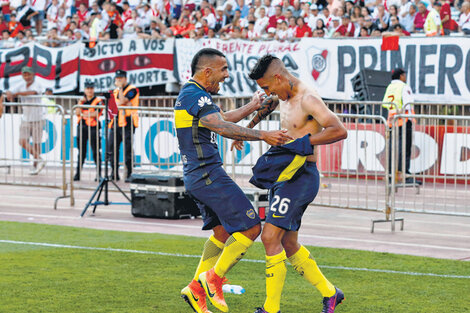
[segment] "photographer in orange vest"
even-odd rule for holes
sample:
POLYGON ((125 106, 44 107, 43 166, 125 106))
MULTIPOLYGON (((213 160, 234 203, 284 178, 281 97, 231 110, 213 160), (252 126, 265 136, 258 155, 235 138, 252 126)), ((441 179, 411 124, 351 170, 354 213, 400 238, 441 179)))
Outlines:
MULTIPOLYGON (((123 143, 124 147, 124 153, 126 169, 127 169, 126 182, 128 182, 133 169, 133 138, 135 130, 138 126, 139 121, 138 116, 138 111, 130 109, 119 109, 118 115, 110 122, 109 126, 110 130, 107 147, 107 157, 110 161, 112 170, 111 174, 111 178, 115 180, 119 180, 119 164, 120 144, 123 143)), ((137 107, 139 104, 139 91, 135 86, 131 85, 127 82, 127 72, 123 70, 117 70, 115 77, 115 84, 117 88, 113 92, 113 96, 117 106, 119 108, 123 106, 133 106, 137 107)))
MULTIPOLYGON (((99 177, 101 172, 100 137, 99 134, 100 125, 98 119, 102 112, 100 109, 96 110, 93 108, 77 108, 75 112, 78 119, 77 122, 77 139, 78 155, 77 170, 73 180, 75 181, 79 181, 82 167, 86 158, 87 152, 87 142, 90 142, 93 158, 98 170, 97 176, 99 177)), ((93 106, 100 105, 104 105, 103 100, 95 95, 94 87, 94 83, 90 81, 85 81, 84 97, 77 103, 80 105, 89 105, 93 106)))
MULTIPOLYGON (((392 71, 391 82, 387 88, 383 100, 383 107, 388 109, 388 117, 387 121, 390 128, 393 126, 393 119, 396 114, 408 114, 413 115, 415 114, 413 106, 414 99, 412 91, 410 87, 406 82, 407 78, 406 72, 401 68, 397 68, 392 71)), ((398 166, 397 170, 403 172, 402 165, 402 152, 403 140, 405 140, 405 175, 411 175, 410 166, 412 143, 412 135, 414 118, 400 118, 396 121, 398 144, 398 151, 397 155, 398 159, 398 166)), ((405 183, 421 184, 422 182, 411 177, 406 177, 405 183)), ((392 161, 390 152, 389 159, 389 174, 391 171, 392 161)), ((391 135, 390 138, 390 147, 392 147, 393 140, 391 135)))

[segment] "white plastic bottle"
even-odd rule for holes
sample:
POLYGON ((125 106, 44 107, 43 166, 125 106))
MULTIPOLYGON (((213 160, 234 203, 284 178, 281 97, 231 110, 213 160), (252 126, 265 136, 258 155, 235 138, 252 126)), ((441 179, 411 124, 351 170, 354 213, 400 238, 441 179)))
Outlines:
POLYGON ((233 285, 225 284, 222 287, 222 289, 224 293, 241 294, 245 293, 245 289, 241 286, 237 285, 233 285))

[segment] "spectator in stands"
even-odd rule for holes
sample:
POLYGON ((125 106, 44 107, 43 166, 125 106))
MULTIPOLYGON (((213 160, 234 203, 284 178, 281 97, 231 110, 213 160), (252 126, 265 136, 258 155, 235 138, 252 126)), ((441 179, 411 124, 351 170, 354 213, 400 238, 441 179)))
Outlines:
POLYGON ((332 24, 330 28, 328 28, 326 35, 326 37, 331 38, 335 36, 336 31, 340 25, 340 23, 341 19, 338 17, 333 17, 331 21, 332 24))
POLYGON ((52 2, 50 6, 48 7, 46 16, 47 22, 47 30, 49 30, 53 28, 53 27, 57 27, 57 22, 59 10, 60 5, 58 0, 52 0, 52 2))
POLYGON ((389 31, 381 33, 383 37, 392 36, 410 36, 410 33, 403 29, 403 27, 398 23, 397 23, 390 27, 389 31))
POLYGON ((291 10, 292 14, 294 17, 298 17, 300 16, 302 12, 301 3, 299 0, 294 0, 292 6, 288 8, 291 10))
MULTIPOLYGON (((0 15, 5 22, 9 22, 10 21, 11 9, 11 5, 9 0, 0 0, 0 15)), ((0 30, 3 31, 3 30, 4 29, 0 30)))
POLYGON ((405 30, 411 33, 414 29, 414 21, 417 14, 417 9, 416 5, 412 4, 411 4, 407 12, 403 12, 402 16, 401 14, 400 22, 403 26, 405 30))
POLYGON ((315 29, 313 33, 313 37, 324 38, 325 36, 325 30, 322 28, 318 28, 320 29, 315 29))
POLYGON ((31 0, 32 8, 33 10, 37 12, 37 14, 33 16, 33 19, 35 23, 36 32, 38 35, 42 35, 43 21, 45 17, 45 11, 47 7, 48 3, 48 1, 44 0, 33 0, 32 2, 31 0))
POLYGON ((6 30, 8 29, 8 25, 3 15, 1 13, 0 16, 0 33, 4 31, 2 30, 6 30))
POLYGON ((319 14, 318 6, 315 3, 310 6, 310 14, 307 21, 307 25, 312 29, 315 29, 317 24, 317 20, 321 19, 321 18, 319 14))
POLYGON ((470 2, 467 1, 462 4, 461 12, 462 12, 459 19, 459 26, 462 32, 466 35, 470 35, 470 2))
POLYGON ((364 27, 366 28, 369 35, 372 35, 372 32, 376 30, 378 30, 377 26, 373 21, 371 16, 369 16, 364 18, 364 27))
POLYGON ((224 11, 222 6, 218 6, 216 11, 215 24, 213 28, 216 31, 214 32, 218 32, 221 28, 229 23, 228 17, 225 14, 224 16, 224 11))
POLYGON ((319 17, 324 20, 325 27, 329 33, 331 27, 333 27, 332 18, 334 17, 330 14, 330 10, 327 8, 329 7, 324 7, 322 11, 322 15, 319 17))
POLYGON ((359 35, 359 37, 369 37, 369 35, 367 27, 361 27, 359 35))
POLYGON ((296 21, 297 25, 297 27, 295 35, 296 38, 308 37, 312 37, 312 32, 309 26, 305 24, 304 19, 303 17, 298 17, 296 21))
POLYGON ((452 32, 454 32, 458 30, 458 25, 455 20, 452 19, 451 10, 451 9, 450 5, 448 1, 442 2, 442 6, 440 12, 440 16, 444 32, 445 35, 449 35, 452 32))
MULTIPOLYGON (((343 3, 345 4, 344 8, 345 10, 345 14, 349 15, 350 17, 353 12, 354 7, 354 3, 353 0, 347 0, 343 3)), ((351 20, 352 22, 352 19, 351 20)))
POLYGON ((23 31, 19 31, 16 37, 16 40, 15 47, 19 47, 22 46, 28 42, 26 38, 25 33, 23 31))
POLYGON ((257 32, 261 35, 265 33, 266 33, 266 28, 269 23, 269 19, 266 15, 266 10, 264 7, 260 7, 259 10, 259 16, 255 22, 254 30, 257 32))
MULTIPOLYGON (((31 21, 34 16, 38 14, 38 12, 34 11, 30 6, 27 0, 21 0, 21 5, 16 8, 16 17, 19 21, 23 28, 29 28, 31 25, 31 21)), ((21 28, 17 31, 22 30, 21 28)))
MULTIPOLYGON (((85 3, 81 3, 77 12, 78 18, 79 16, 79 21, 80 23, 87 20, 89 17, 88 12, 89 12, 86 4, 85 3)), ((56 1, 58 5, 58 1, 56 0, 56 1)), ((58 8, 57 6, 57 10, 58 12, 58 8)), ((53 0, 53 4, 54 2, 54 0, 53 0)), ((49 14, 49 9, 48 12, 49 14)))
POLYGON ((241 11, 241 18, 246 18, 249 12, 249 7, 246 5, 244 0, 237 0, 237 6, 234 8, 241 11))
POLYGON ((195 25, 190 23, 189 20, 189 18, 185 17, 184 17, 182 21, 181 25, 179 29, 178 34, 186 38, 189 38, 189 35, 190 31, 195 29, 195 25))
POLYGON ((284 20, 279 20, 276 32, 275 39, 279 41, 284 41, 288 39, 288 26, 286 21, 284 20))
POLYGON ((419 2, 418 7, 418 11, 414 20, 414 32, 423 32, 424 26, 425 21, 427 16, 429 13, 424 3, 425 2, 419 2))
POLYGON ((247 35, 247 39, 252 40, 250 41, 255 41, 260 39, 261 36, 262 35, 257 32, 256 33, 255 27, 255 23, 254 21, 250 21, 248 24, 247 35))
POLYGON ((430 37, 435 36, 443 35, 444 33, 440 17, 441 4, 439 1, 435 1, 426 18, 424 25, 424 31, 426 35, 430 37))
MULTIPOLYGON (((277 25, 277 20, 282 19, 280 20, 285 20, 285 16, 282 13, 282 6, 278 5, 275 8, 275 13, 273 16, 269 17, 269 20, 267 28, 268 31, 271 27, 272 28, 276 29, 277 25)), ((298 21, 297 24, 298 26, 298 21)))
POLYGON ((10 16, 10 20, 7 24, 7 28, 9 31, 11 36, 12 34, 15 35, 11 37, 14 37, 19 30, 24 29, 24 27, 17 21, 16 17, 16 13, 12 13, 10 16))
POLYGON ((15 47, 15 39, 11 37, 10 36, 10 31, 6 30, 3 30, 2 33, 2 37, 1 44, 0 48, 6 49, 15 47))
POLYGON ((397 17, 398 15, 398 9, 396 5, 390 5, 389 9, 388 7, 388 12, 390 16, 390 18, 394 16, 397 17))
POLYGON ((341 24, 335 31, 335 36, 348 37, 354 37, 355 31, 355 27, 353 23, 351 21, 349 15, 344 15, 341 20, 341 24))
POLYGON ((359 18, 363 16, 361 12, 361 7, 359 5, 355 5, 353 8, 351 13, 348 12, 348 14, 350 14, 351 20, 357 27, 359 20, 359 18))
MULTIPOLYGON (((20 146, 33 156, 33 166, 30 171, 30 175, 36 175, 43 169, 47 162, 40 157, 41 151, 41 145, 43 130, 44 125, 45 127, 45 107, 23 106, 23 112, 22 121, 20 125, 20 146)), ((22 68, 22 76, 23 80, 19 83, 14 85, 11 89, 6 92, 7 97, 11 103, 14 99, 19 97, 21 102, 29 104, 41 104, 41 97, 29 97, 34 95, 38 96, 42 95, 43 89, 39 82, 35 78, 35 73, 31 67, 26 66, 22 68)))
POLYGON ((376 18, 375 23, 377 27, 378 30, 382 32, 387 30, 388 28, 390 18, 390 14, 385 10, 385 6, 381 4, 377 5, 376 10, 372 16, 376 18))

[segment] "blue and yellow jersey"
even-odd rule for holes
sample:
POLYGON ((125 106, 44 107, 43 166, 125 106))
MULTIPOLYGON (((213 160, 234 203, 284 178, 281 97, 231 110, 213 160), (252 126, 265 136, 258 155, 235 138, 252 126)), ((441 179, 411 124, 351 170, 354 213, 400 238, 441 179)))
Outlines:
POLYGON ((203 87, 193 80, 189 80, 182 88, 176 101, 174 108, 175 124, 183 166, 186 188, 189 184, 193 187, 207 185, 216 177, 208 177, 211 170, 222 165, 222 161, 218 150, 217 139, 217 134, 202 125, 199 120, 203 117, 213 113, 220 112, 220 108, 214 104, 211 96, 203 87))
POLYGON ((281 146, 273 146, 265 153, 260 157, 255 165, 252 169, 253 173, 253 177, 250 179, 250 183, 261 189, 270 189, 275 183, 279 182, 288 181, 296 177, 302 173, 305 167, 307 156, 314 154, 314 148, 310 143, 310 133, 302 137, 281 146))

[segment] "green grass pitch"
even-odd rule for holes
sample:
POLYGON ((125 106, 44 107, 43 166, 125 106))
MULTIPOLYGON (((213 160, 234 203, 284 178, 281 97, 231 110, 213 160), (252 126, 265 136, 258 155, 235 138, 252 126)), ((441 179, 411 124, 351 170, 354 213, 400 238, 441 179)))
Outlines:
MULTIPOLYGON (((178 313, 193 312, 180 297, 180 291, 191 279, 198 262, 198 258, 190 257, 98 250, 90 250, 30 245, 0 242, 0 312, 149 312, 178 313)), ((340 249, 308 247, 319 265, 327 278, 344 291, 347 299, 336 309, 338 313, 348 312, 395 313, 457 313, 470 312, 470 263, 468 262, 340 249), (363 268, 407 272, 467 276, 467 278, 439 277, 343 269, 335 267, 363 268)), ((205 238, 97 230, 47 225, 6 222, 0 222, 0 240, 48 243, 88 247, 96 247, 160 252, 172 254, 200 255, 205 238)), ((226 276, 232 284, 242 285, 247 291, 242 295, 227 294, 226 299, 231 312, 249 313, 264 302, 264 262, 241 262, 226 276)), ((320 312, 322 298, 318 291, 304 280, 289 266, 280 309, 283 313, 320 312)), ((262 244, 257 242, 248 252, 244 259, 265 260, 262 244)), ((219 311, 210 306, 214 313, 219 311)))

